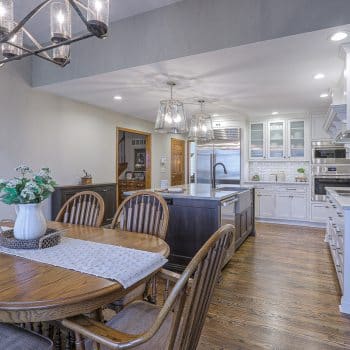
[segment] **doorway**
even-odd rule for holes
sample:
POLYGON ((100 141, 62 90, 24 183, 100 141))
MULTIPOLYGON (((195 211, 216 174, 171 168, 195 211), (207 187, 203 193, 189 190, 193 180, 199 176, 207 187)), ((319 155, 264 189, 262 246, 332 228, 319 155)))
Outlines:
POLYGON ((117 163, 116 169, 117 187, 118 185, 117 197, 118 207, 124 199, 123 193, 129 191, 143 190, 151 188, 151 134, 135 130, 123 128, 117 128, 116 145, 116 153, 117 163))
POLYGON ((186 144, 184 140, 172 138, 171 141, 171 186, 176 186, 185 184, 185 146, 186 144))

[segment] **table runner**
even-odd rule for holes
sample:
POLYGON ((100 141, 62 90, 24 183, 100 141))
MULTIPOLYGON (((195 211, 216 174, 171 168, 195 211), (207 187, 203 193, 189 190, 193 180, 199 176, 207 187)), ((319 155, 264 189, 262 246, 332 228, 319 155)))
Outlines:
POLYGON ((63 237, 61 243, 54 247, 37 250, 9 249, 0 246, 0 253, 9 254, 39 262, 80 272, 117 281, 126 289, 161 268, 167 261, 161 254, 148 252, 129 248, 63 237))

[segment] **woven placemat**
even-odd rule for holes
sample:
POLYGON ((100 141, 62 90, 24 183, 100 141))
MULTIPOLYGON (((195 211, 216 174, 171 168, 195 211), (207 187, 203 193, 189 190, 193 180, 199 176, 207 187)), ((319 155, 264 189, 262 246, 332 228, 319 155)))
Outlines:
POLYGON ((52 247, 58 245, 60 242, 63 231, 52 229, 47 229, 45 235, 36 239, 26 240, 20 240, 15 238, 14 235, 13 229, 0 232, 0 246, 11 249, 43 249, 52 247))

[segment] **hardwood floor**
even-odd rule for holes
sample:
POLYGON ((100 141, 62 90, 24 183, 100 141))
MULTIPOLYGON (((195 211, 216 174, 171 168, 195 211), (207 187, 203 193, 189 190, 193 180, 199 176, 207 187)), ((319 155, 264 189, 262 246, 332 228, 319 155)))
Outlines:
POLYGON ((223 272, 223 281, 216 289, 199 345, 199 350, 220 349, 274 349, 287 350, 291 349, 306 350, 337 349, 350 349, 350 318, 340 314, 338 307, 340 300, 340 292, 328 247, 324 242, 324 230, 302 227, 267 224, 257 224, 257 236, 249 238, 239 250, 223 272))

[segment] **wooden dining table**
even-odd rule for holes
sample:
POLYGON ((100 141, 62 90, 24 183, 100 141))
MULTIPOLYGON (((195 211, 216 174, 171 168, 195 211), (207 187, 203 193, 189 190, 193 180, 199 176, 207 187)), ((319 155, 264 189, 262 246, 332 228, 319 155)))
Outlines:
MULTIPOLYGON (((80 314, 92 312, 124 296, 132 288, 144 282, 149 276, 128 289, 123 288, 118 282, 71 270, 37 262, 27 259, 5 254, 0 254, 0 322, 13 323, 40 322, 58 320, 80 314)), ((47 227, 60 230, 68 229, 64 236, 79 239, 137 249, 145 251, 159 253, 167 257, 170 251, 169 247, 165 241, 155 236, 112 229, 90 227, 53 222, 49 222, 47 227)))

